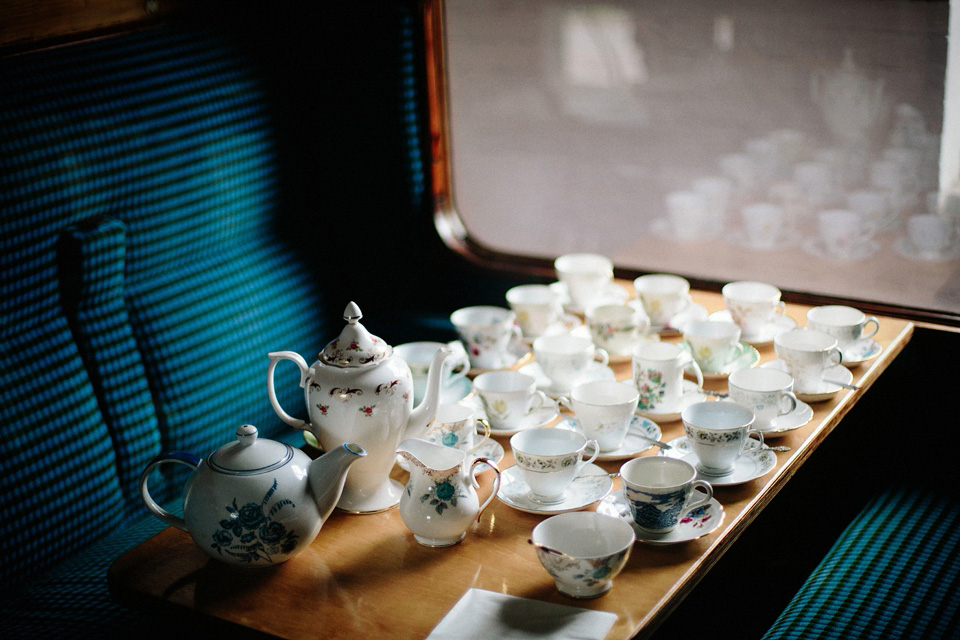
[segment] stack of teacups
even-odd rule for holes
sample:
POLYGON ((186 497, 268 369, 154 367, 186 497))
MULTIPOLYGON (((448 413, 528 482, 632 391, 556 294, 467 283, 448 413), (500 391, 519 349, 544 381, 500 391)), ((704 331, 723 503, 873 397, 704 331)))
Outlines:
POLYGON ((613 264, 611 260, 603 255, 587 253, 572 253, 560 256, 555 260, 554 265, 559 282, 565 287, 572 307, 581 310, 598 303, 602 298, 607 288, 613 282, 613 264))
POLYGON ((689 292, 690 288, 689 282, 682 277, 670 274, 648 274, 635 279, 633 284, 638 298, 641 302, 653 327, 666 327, 670 325, 673 318, 688 308, 693 303, 689 292))
POLYGON ((559 402, 575 414, 580 430, 587 438, 597 441, 601 452, 615 451, 621 447, 628 431, 638 403, 639 395, 636 387, 628 382, 608 381, 594 381, 574 386, 570 398, 561 397, 559 402))
POLYGON ((594 461, 599 453, 599 447, 596 440, 588 440, 584 435, 571 430, 551 428, 539 428, 521 431, 510 437, 510 443, 517 466, 530 491, 528 495, 531 500, 544 504, 555 504, 563 501, 568 487, 580 474, 582 469, 594 461), (588 448, 592 452, 587 459, 582 458, 588 448))
POLYGON ((441 403, 438 408, 437 416, 428 426, 424 439, 433 443, 461 450, 469 454, 474 452, 482 446, 489 438, 491 431, 491 427, 486 421, 476 419, 473 408, 461 403, 441 403), (482 425, 485 434, 478 441, 477 424, 482 425))
POLYGON ((734 471, 737 459, 746 449, 748 441, 754 434, 762 447, 764 435, 754 426, 755 416, 751 409, 732 402, 699 402, 689 406, 682 411, 681 417, 688 442, 698 461, 696 468, 704 475, 718 477, 730 474, 734 471))
POLYGON ((647 342, 635 347, 632 357, 632 380, 639 392, 638 407, 641 412, 652 414, 666 414, 681 411, 684 394, 683 383, 684 371, 689 368, 695 374, 697 381, 697 389, 703 389, 703 374, 693 357, 677 344, 666 342, 647 342))
POLYGON ((474 306, 460 309, 451 314, 450 320, 459 334, 468 354, 472 367, 479 369, 499 369, 513 364, 519 358, 514 354, 521 340, 521 331, 516 322, 516 314, 509 309, 492 306, 474 306))
POLYGON ((543 393, 536 388, 536 378, 520 372, 507 370, 482 373, 475 378, 474 385, 492 429, 502 431, 511 431, 528 426, 529 417, 549 401, 543 393))
POLYGON ((534 357, 542 372, 550 381, 549 392, 557 394, 568 394, 575 384, 588 372, 588 368, 599 365, 603 367, 607 365, 609 357, 605 350, 596 348, 591 338, 567 334, 559 334, 538 337, 534 340, 533 347, 534 357))

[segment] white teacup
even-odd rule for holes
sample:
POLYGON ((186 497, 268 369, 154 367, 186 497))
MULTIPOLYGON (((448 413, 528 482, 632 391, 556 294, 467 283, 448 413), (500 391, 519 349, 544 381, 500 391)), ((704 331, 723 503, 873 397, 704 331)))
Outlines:
POLYGON ((656 327, 668 326, 672 318, 680 312, 684 310, 693 302, 689 292, 690 286, 687 280, 679 276, 668 274, 648 274, 634 279, 634 287, 652 325, 656 327))
POLYGON ((753 368, 734 371, 728 378, 729 399, 752 410, 755 417, 755 426, 762 431, 770 428, 774 419, 792 412, 797 408, 797 399, 792 390, 794 382, 790 374, 780 370, 771 368, 753 368))
POLYGON ((693 191, 702 194, 706 199, 708 213, 712 220, 721 221, 726 218, 727 210, 733 190, 733 182, 730 178, 723 176, 706 176, 693 180, 693 191))
POLYGON ((744 354, 744 345, 740 343, 741 329, 734 323, 708 320, 686 322, 681 328, 683 337, 689 346, 694 359, 702 371, 708 373, 718 373, 723 371, 726 367, 744 354))
POLYGON ((611 260, 603 255, 589 253, 573 253, 560 256, 553 262, 559 281, 565 285, 570 301, 574 307, 583 308, 594 303, 601 297, 606 287, 613 281, 613 264, 611 260))
POLYGON ((862 312, 852 307, 840 305, 828 305, 810 309, 807 314, 807 322, 809 328, 829 335, 835 338, 841 351, 848 349, 861 339, 870 338, 876 334, 879 328, 879 323, 876 317, 872 316, 868 317, 862 312), (868 331, 868 325, 873 325, 868 331))
POLYGON ((529 497, 533 500, 545 504, 554 504, 562 501, 567 488, 580 473, 583 467, 593 462, 599 453, 599 447, 595 440, 589 440, 583 435, 577 432, 563 429, 545 428, 538 428, 518 432, 509 439, 518 469, 530 489, 529 497), (589 458, 583 459, 587 447, 593 450, 589 458))
POLYGON ((818 227, 821 238, 828 253, 836 258, 848 258, 854 256, 858 250, 874 236, 875 225, 862 214, 858 212, 844 209, 831 209, 823 211, 818 214, 818 227))
POLYGON ((459 334, 468 354, 472 366, 479 369, 498 369, 512 364, 511 350, 521 341, 521 331, 516 322, 516 314, 509 309, 492 306, 475 306, 458 309, 449 317, 459 334))
POLYGON ((778 315, 783 315, 785 311, 785 304, 781 299, 781 291, 775 286, 761 282, 747 281, 735 281, 723 286, 722 293, 726 308, 730 311, 733 320, 741 329, 743 336, 748 337, 756 336, 762 329, 778 315))
POLYGON ((746 407, 732 402, 699 402, 689 406, 682 411, 681 416, 689 445, 698 459, 697 469, 704 475, 721 476, 731 473, 734 469, 737 458, 743 453, 747 446, 747 442, 753 435, 763 446, 763 434, 753 426, 755 417, 752 411, 746 407))
POLYGON ((825 333, 807 328, 789 330, 774 337, 774 346, 777 356, 784 364, 788 373, 794 377, 794 389, 796 393, 816 393, 822 386, 823 372, 830 367, 838 365, 842 360, 842 354, 839 348, 837 339, 825 333))
POLYGON ((639 396, 637 388, 628 382, 608 381, 594 381, 574 386, 569 399, 561 396, 559 402, 575 414, 581 430, 586 437, 597 441, 601 451, 605 452, 617 450, 623 443, 638 404, 639 396))
POLYGON ((547 402, 546 394, 536 389, 536 379, 529 375, 514 371, 492 371, 480 374, 474 380, 473 385, 483 405, 488 420, 493 428, 502 430, 520 427, 524 419, 547 402))
POLYGON ((775 204, 762 202, 744 206, 741 211, 746 239, 750 247, 761 249, 769 249, 774 247, 779 239, 784 225, 785 213, 783 208, 775 204))
POLYGON ((462 344, 458 341, 447 343, 421 341, 401 344, 394 347, 394 353, 404 360, 409 366, 413 378, 414 402, 418 404, 424 395, 429 368, 435 353, 441 348, 449 348, 453 354, 445 360, 441 369, 441 389, 447 389, 466 376, 470 368, 470 362, 462 344))
POLYGON ((566 334, 540 336, 534 340, 533 349, 535 359, 544 374, 551 382, 551 389, 558 393, 568 393, 585 373, 591 364, 598 362, 603 366, 607 366, 609 355, 605 350, 597 348, 590 338, 566 334))
POLYGON ((620 356, 629 355, 634 345, 643 338, 650 326, 650 322, 645 313, 636 306, 625 304, 612 304, 593 307, 586 311, 586 318, 591 337, 595 345, 607 351, 609 355, 620 356))
POLYGON ((506 297, 511 309, 515 312, 517 321, 525 337, 536 337, 545 333, 547 329, 557 322, 562 313, 561 301, 558 293, 548 285, 529 284, 513 287, 507 291, 506 297))
POLYGON ((486 421, 476 419, 472 408, 461 403, 441 403, 438 408, 436 417, 428 426, 424 439, 432 443, 458 449, 470 454, 477 450, 486 442, 490 435, 490 426, 486 421), (477 423, 484 428, 484 436, 477 441, 477 423))
POLYGON ((879 225, 888 217, 891 205, 889 192, 877 189, 862 189, 849 194, 846 202, 848 209, 860 213, 870 224, 879 225))
POLYGON ((954 225, 947 217, 934 214, 918 214, 907 218, 907 230, 909 239, 920 255, 926 257, 939 257, 950 248, 954 240, 954 225))
POLYGON ((660 456, 648 456, 632 459, 620 467, 620 476, 623 483, 625 497, 629 505, 634 521, 641 529, 653 533, 666 533, 675 529, 682 517, 691 511, 709 503, 713 496, 712 486, 706 481, 697 479, 697 470, 685 460, 660 456))
POLYGON ((679 410, 683 391, 684 370, 690 368, 696 376, 698 389, 703 387, 703 377, 702 372, 693 357, 677 344, 664 342, 640 343, 635 347, 632 356, 632 379, 639 392, 638 408, 642 411, 657 413, 668 413, 679 410))
POLYGON ((666 194, 665 200, 669 223, 677 239, 687 239, 696 238, 704 232, 709 224, 716 224, 716 220, 712 219, 711 212, 706 195, 695 191, 677 191, 666 194))

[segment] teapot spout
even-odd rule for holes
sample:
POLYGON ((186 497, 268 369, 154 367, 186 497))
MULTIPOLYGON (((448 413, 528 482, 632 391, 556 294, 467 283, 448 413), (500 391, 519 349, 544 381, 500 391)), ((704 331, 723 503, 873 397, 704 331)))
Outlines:
POLYGON ((322 455, 311 463, 308 473, 308 481, 321 518, 321 523, 325 522, 330 515, 340 499, 349 468, 355 462, 367 455, 367 451, 358 444, 350 442, 342 445, 322 455))
POLYGON ((424 396, 419 406, 412 411, 403 435, 404 438, 413 438, 422 437, 427 427, 435 418, 440 402, 441 383, 442 381, 441 372, 443 364, 453 353, 451 349, 443 347, 437 350, 429 367, 424 396))

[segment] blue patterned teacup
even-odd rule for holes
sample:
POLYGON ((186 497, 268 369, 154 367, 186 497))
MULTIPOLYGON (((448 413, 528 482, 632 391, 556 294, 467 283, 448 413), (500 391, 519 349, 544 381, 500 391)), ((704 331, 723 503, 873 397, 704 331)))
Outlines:
POLYGON ((697 470, 684 460, 659 456, 632 459, 621 467, 620 473, 626 498, 635 522, 642 530, 654 533, 667 533, 675 529, 684 515, 697 508, 708 504, 713 496, 712 487, 708 482, 697 479, 697 470))

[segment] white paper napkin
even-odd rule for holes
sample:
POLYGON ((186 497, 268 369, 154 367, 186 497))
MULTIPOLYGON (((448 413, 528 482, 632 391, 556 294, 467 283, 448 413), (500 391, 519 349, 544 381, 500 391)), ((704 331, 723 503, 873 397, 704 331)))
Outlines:
POLYGON ((432 631, 427 640, 518 640, 543 639, 603 640, 617 620, 616 614, 545 602, 477 589, 470 589, 456 604, 432 631))

